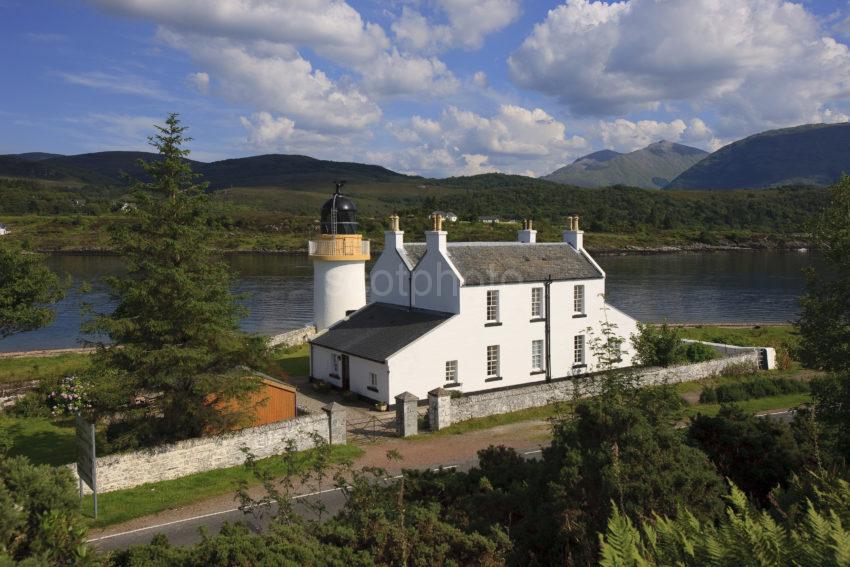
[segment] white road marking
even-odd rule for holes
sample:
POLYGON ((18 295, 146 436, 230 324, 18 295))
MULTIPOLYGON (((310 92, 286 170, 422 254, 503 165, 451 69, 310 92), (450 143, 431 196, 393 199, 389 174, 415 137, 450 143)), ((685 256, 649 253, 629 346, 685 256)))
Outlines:
MULTIPOLYGON (((107 535, 92 539, 86 540, 87 543, 92 543, 108 539, 161 528, 173 525, 235 512, 240 511, 240 507, 204 514, 188 518, 167 522, 152 526, 144 527, 113 534, 107 535)), ((334 488, 293 496, 291 500, 295 500, 307 497, 320 495, 341 490, 340 486, 334 488)), ((400 478, 404 475, 400 474, 387 478, 392 479, 400 478)), ((277 502, 273 500, 263 505, 269 505, 277 502)))

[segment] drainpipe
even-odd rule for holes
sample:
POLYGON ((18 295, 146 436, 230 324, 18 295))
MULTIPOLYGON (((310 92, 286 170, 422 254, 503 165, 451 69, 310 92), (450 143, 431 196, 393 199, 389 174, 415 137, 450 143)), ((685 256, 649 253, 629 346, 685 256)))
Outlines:
POLYGON ((544 328, 545 338, 544 342, 545 354, 545 378, 547 382, 551 380, 551 350, 550 346, 551 340, 551 332, 550 319, 551 315, 550 300, 550 290, 552 279, 550 274, 544 283, 545 297, 545 317, 544 328))

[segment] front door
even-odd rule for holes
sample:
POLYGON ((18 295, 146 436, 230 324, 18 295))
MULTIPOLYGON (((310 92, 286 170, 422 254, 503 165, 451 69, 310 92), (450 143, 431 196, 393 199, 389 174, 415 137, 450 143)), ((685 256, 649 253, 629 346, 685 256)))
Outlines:
POLYGON ((348 355, 341 355, 342 369, 342 390, 350 390, 350 380, 349 363, 349 359, 348 355))

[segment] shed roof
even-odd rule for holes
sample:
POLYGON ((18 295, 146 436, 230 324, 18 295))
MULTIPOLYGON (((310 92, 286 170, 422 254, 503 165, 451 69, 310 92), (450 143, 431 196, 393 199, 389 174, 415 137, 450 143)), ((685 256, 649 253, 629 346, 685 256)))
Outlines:
POLYGON ((362 358, 382 362, 399 350, 449 319, 453 314, 434 311, 417 309, 411 310, 405 307, 383 303, 372 303, 331 327, 325 332, 311 340, 312 344, 362 358))
MULTIPOLYGON (((544 281, 550 277, 555 280, 596 279, 604 276, 587 257, 566 243, 473 242, 456 242, 446 244, 449 257, 464 279, 465 285, 471 286, 544 281)), ((411 268, 419 262, 426 252, 426 243, 405 243, 404 247, 407 263, 411 268)))

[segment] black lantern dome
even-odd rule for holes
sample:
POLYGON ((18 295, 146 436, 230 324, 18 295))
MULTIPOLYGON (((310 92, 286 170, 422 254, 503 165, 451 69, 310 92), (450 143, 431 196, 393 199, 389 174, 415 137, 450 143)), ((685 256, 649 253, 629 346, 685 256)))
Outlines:
POLYGON ((354 234, 358 233, 358 226, 356 220, 356 213, 357 209, 355 204, 352 200, 341 193, 341 189, 345 181, 336 183, 335 194, 322 206, 321 213, 321 234, 354 234))

